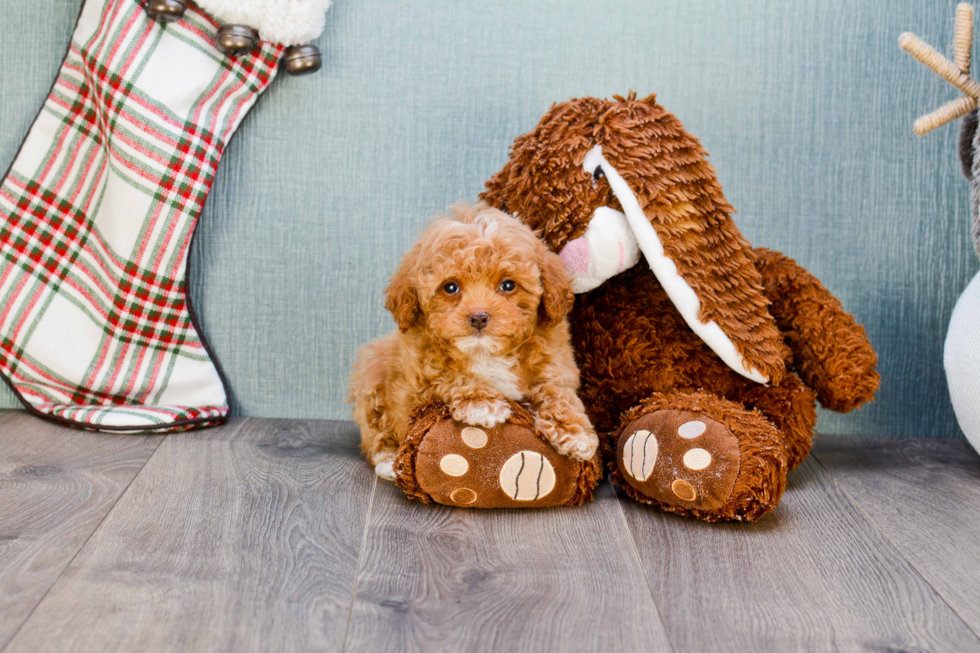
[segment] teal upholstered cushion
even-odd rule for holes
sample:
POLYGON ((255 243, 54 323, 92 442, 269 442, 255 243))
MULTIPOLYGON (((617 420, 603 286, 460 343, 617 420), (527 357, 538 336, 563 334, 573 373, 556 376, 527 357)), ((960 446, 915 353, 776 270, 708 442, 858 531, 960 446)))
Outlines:
MULTIPOLYGON (((877 403, 852 416, 822 415, 823 431, 933 436, 958 435, 942 368, 943 341, 952 306, 978 266, 969 242, 968 190, 955 158, 955 126, 920 139, 912 134, 912 120, 955 96, 950 87, 898 49, 897 34, 910 29, 948 53, 956 0, 884 2, 840 0, 782 3, 752 0, 497 2, 336 0, 320 43, 326 66, 317 76, 278 79, 230 144, 202 219, 192 258, 192 293, 209 339, 231 383, 235 410, 245 415, 344 418, 347 372, 357 346, 393 327, 380 294, 388 276, 427 218, 455 200, 474 197, 505 160, 511 139, 533 126, 551 102, 574 96, 654 92, 708 147, 744 234, 754 243, 786 252, 818 275, 866 325, 881 357, 882 389, 877 403)), ((80 0, 5 2, 0 28, 0 167, 8 166, 56 74, 80 0)), ((5 391, 0 406, 17 405, 5 391)))

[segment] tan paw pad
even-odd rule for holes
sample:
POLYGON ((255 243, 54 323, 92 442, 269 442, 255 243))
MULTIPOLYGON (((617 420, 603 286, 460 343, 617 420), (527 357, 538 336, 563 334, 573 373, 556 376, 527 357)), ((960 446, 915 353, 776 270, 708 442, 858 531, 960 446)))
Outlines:
POLYGON ((466 474, 469 468, 469 464, 467 460, 458 454, 446 454, 440 461, 439 465, 441 470, 448 475, 456 477, 466 474))
POLYGON ((555 486, 556 478, 554 469, 550 461, 539 453, 532 451, 520 451, 509 458, 501 468, 499 480, 501 489, 511 498, 518 501, 533 501, 548 495, 555 486))
POLYGON ((677 430, 678 434, 681 437, 687 439, 692 439, 698 437, 704 433, 707 427, 703 421, 697 420, 691 420, 680 425, 677 430))
POLYGON ((656 437, 647 430, 639 430, 629 436, 624 446, 623 457, 625 465, 624 470, 638 481, 644 481, 648 479, 654 468, 658 452, 658 443, 656 437))
POLYGON ((698 448, 693 448, 686 452, 683 457, 684 464, 688 469, 695 470, 702 470, 709 466, 712 458, 710 453, 704 449, 698 448))
POLYGON ((688 482, 682 479, 678 479, 672 482, 671 487, 672 492, 681 500, 691 502, 698 496, 693 486, 688 482))
POLYGON ((471 489, 463 487, 455 490, 450 494, 451 500, 457 504, 462 505, 468 505, 474 503, 478 497, 477 493, 471 489))
POLYGON ((476 427, 464 427, 461 432, 461 438, 465 445, 472 449, 481 449, 485 447, 488 441, 488 435, 484 430, 476 427))

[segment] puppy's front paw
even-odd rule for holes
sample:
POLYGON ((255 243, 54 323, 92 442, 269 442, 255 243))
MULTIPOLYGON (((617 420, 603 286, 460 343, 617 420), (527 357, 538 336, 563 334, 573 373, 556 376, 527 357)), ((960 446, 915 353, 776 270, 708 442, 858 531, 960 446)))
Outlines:
POLYGON ((561 453, 579 461, 586 461, 595 457, 599 444, 597 436, 592 435, 574 440, 567 452, 559 451, 561 453))
POLYGON ((538 418, 535 423, 536 427, 555 448, 559 454, 581 461, 591 460, 595 455, 599 444, 598 438, 593 431, 577 424, 565 424, 561 425, 547 419, 538 418))
POLYGON ((508 403, 502 400, 489 399, 485 400, 464 400, 453 403, 451 407, 452 416, 456 420, 474 426, 479 426, 490 428, 507 421, 511 416, 512 412, 508 403))
POLYGON ((396 457, 396 452, 386 451, 382 451, 375 454, 372 458, 372 462, 376 475, 383 480, 392 481, 396 480, 396 475, 394 471, 394 464, 396 457))

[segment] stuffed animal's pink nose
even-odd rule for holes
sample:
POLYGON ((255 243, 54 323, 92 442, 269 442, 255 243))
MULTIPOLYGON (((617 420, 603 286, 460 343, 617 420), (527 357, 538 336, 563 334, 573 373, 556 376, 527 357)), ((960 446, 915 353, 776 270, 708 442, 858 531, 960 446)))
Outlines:
POLYGON ((577 238, 567 243, 563 249, 558 253, 568 271, 577 274, 584 274, 588 272, 589 256, 589 251, 588 244, 584 238, 577 238))

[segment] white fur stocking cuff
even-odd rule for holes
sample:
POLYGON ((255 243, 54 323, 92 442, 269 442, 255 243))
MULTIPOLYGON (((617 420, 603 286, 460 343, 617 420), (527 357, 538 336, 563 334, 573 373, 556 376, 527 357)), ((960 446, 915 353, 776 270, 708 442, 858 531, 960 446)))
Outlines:
POLYGON ((307 43, 319 37, 324 28, 326 12, 332 0, 196 0, 200 7, 222 23, 248 26, 258 31, 260 39, 288 46, 307 43))

